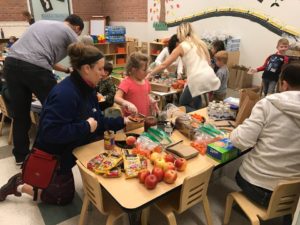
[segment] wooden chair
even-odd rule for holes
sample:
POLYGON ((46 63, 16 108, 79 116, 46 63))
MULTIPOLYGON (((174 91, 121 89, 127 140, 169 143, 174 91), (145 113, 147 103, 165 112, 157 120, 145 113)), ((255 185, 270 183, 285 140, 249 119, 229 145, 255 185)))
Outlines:
MULTIPOLYGON (((206 220, 208 225, 213 225, 209 203, 207 196, 207 190, 209 182, 213 167, 210 167, 194 175, 185 178, 181 189, 180 191, 172 194, 165 199, 162 200, 154 205, 166 216, 169 225, 177 225, 176 220, 174 212, 180 214, 193 206, 198 203, 202 202, 205 214, 206 220)), ((142 211, 142 225, 146 225, 148 219, 149 209, 142 211)))
POLYGON ((224 225, 227 225, 229 222, 232 207, 234 200, 238 204, 250 220, 252 225, 260 225, 260 220, 258 219, 266 220, 291 214, 293 215, 295 211, 299 197, 300 191, 300 179, 296 179, 298 180, 280 182, 272 194, 268 208, 266 209, 249 200, 242 192, 236 192, 230 193, 227 197, 225 212, 224 221, 224 225))
POLYGON ((10 130, 9 129, 8 144, 11 145, 12 143, 12 135, 13 125, 13 121, 11 117, 9 116, 7 108, 4 100, 1 94, 0 96, 0 108, 2 115, 0 125, 0 135, 1 137, 2 133, 5 117, 9 118, 11 119, 10 130))
POLYGON ((106 221, 106 225, 113 225, 115 221, 125 214, 117 204, 114 199, 113 199, 106 193, 102 190, 100 185, 95 174, 89 170, 85 167, 77 160, 76 162, 80 171, 82 179, 83 186, 85 194, 82 208, 79 221, 79 225, 83 225, 85 220, 87 210, 90 202, 103 214, 108 216, 106 221))

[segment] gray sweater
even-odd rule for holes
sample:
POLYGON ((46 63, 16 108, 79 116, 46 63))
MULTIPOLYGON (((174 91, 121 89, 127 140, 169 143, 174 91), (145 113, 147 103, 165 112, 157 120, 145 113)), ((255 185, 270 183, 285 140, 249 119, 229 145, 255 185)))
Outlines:
POLYGON ((37 22, 30 26, 17 42, 11 48, 8 56, 36 65, 49 70, 53 70, 53 65, 57 63, 67 56, 67 49, 68 45, 72 43, 77 41, 77 35, 69 26, 62 22, 54 21, 42 20, 37 22))
POLYGON ((214 92, 214 93, 219 94, 227 93, 226 92, 227 88, 227 84, 229 72, 227 67, 226 65, 224 66, 219 68, 216 73, 217 77, 220 79, 221 85, 219 89, 215 91, 214 92))

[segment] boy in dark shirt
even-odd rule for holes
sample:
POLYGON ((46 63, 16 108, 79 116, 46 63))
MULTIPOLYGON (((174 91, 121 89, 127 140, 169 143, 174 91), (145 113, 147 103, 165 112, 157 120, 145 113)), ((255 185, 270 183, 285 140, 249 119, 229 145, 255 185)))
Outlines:
POLYGON ((282 68, 283 65, 288 63, 288 58, 285 54, 286 50, 287 50, 289 45, 289 41, 285 38, 281 38, 278 42, 277 45, 277 49, 278 51, 274 54, 270 55, 265 61, 264 65, 255 69, 250 69, 248 73, 253 74, 257 72, 264 71, 262 76, 263 84, 263 91, 265 97, 269 94, 273 94, 275 92, 275 88, 279 78, 282 68))
POLYGON ((99 102, 101 110, 104 111, 105 109, 110 107, 113 106, 114 102, 114 97, 116 92, 116 88, 114 84, 110 75, 111 74, 113 69, 113 65, 111 63, 107 62, 106 61, 104 68, 104 74, 106 74, 102 77, 98 87, 98 92, 101 93, 97 95, 98 97, 99 102))

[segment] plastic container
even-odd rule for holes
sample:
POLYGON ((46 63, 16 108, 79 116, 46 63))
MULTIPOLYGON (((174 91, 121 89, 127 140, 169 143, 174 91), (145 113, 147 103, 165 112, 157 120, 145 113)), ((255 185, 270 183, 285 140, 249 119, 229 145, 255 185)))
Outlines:
POLYGON ((115 135, 113 131, 105 131, 104 134, 104 149, 107 150, 114 150, 115 142, 115 135))

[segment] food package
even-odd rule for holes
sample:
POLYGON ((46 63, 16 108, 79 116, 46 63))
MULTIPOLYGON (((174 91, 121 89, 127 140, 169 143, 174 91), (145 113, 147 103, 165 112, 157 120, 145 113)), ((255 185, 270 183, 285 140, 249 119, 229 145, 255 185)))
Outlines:
POLYGON ((139 156, 137 155, 129 154, 125 154, 123 155, 124 165, 125 175, 127 179, 129 178, 133 178, 138 176, 138 174, 141 169, 141 161, 139 156))
POLYGON ((99 166, 94 169, 94 172, 97 174, 107 174, 107 172, 111 170, 111 169, 116 167, 120 164, 122 160, 122 156, 121 155, 116 153, 111 153, 113 154, 110 154, 106 157, 103 160, 99 166))
POLYGON ((179 131, 184 135, 190 139, 194 139, 195 131, 195 127, 193 125, 191 117, 188 115, 183 115, 178 117, 177 117, 175 121, 175 128, 179 131))
POLYGON ((97 169, 101 164, 104 159, 105 158, 109 155, 107 153, 103 153, 101 154, 100 154, 95 157, 88 162, 87 167, 90 170, 94 172, 96 167, 97 169))
POLYGON ((238 149, 232 145, 234 144, 231 143, 229 138, 225 138, 210 144, 208 144, 207 149, 207 155, 219 162, 222 163, 223 163, 237 157, 239 153, 239 149, 238 149))

